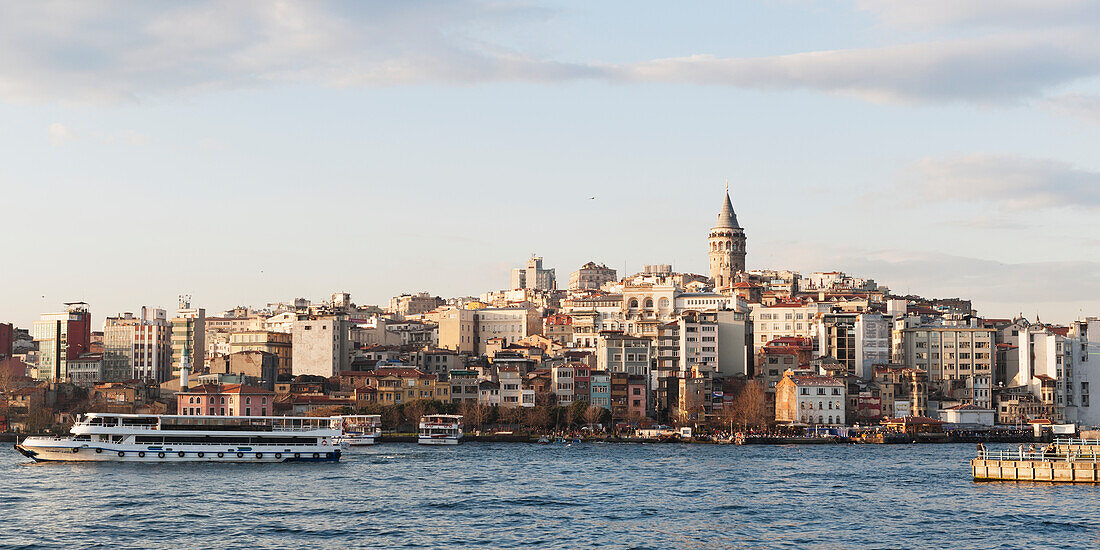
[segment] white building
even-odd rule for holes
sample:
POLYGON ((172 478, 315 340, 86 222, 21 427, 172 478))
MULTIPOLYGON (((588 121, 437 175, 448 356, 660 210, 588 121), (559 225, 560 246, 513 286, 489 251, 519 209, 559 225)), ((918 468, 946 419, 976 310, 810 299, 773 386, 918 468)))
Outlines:
POLYGON ((532 255, 525 267, 512 269, 511 274, 511 289, 536 289, 551 290, 556 289, 556 278, 554 269, 544 269, 542 266, 543 258, 538 256, 532 255))
POLYGON ((814 374, 807 371, 796 371, 788 370, 776 386, 776 421, 781 423, 811 425, 846 425, 845 409, 846 399, 846 386, 844 382, 833 377, 814 374))
POLYGON ((497 381, 499 385, 499 404, 504 407, 509 408, 528 406, 533 406, 533 397, 530 405, 524 403, 522 380, 518 367, 504 366, 498 368, 497 373, 497 381))
POLYGON ((944 422, 948 423, 964 425, 985 426, 992 426, 995 424, 996 414, 995 410, 978 406, 971 404, 963 404, 953 407, 939 410, 939 419, 944 422))
POLYGON ((891 330, 890 324, 881 314, 847 313, 819 313, 814 323, 815 356, 828 356, 833 357, 846 366, 850 374, 868 380, 872 378, 874 366, 889 363, 891 352, 890 342, 891 330))
POLYGON ((1074 422, 1087 427, 1100 426, 1100 403, 1095 408, 1091 405, 1090 382, 1100 381, 1100 317, 1090 317, 1072 323, 1070 332, 1063 343, 1065 418, 1067 422, 1074 422))
POLYGON ((292 367, 294 375, 315 375, 327 377, 336 376, 340 371, 348 370, 350 362, 349 329, 347 321, 343 317, 330 317, 295 321, 292 330, 292 367))
POLYGON ((782 302, 769 306, 757 304, 753 305, 751 316, 754 326, 754 336, 757 348, 776 338, 788 336, 792 337, 813 338, 815 334, 815 324, 819 316, 831 312, 831 306, 824 303, 811 303, 805 304, 782 302))
POLYGON ((593 262, 588 262, 579 269, 570 275, 569 290, 599 290, 604 284, 613 282, 617 280, 617 272, 603 264, 598 265, 593 262))
POLYGON ((556 396, 558 404, 562 406, 566 406, 572 403, 574 399, 574 367, 570 364, 565 364, 552 367, 551 372, 552 379, 551 386, 552 393, 556 396))

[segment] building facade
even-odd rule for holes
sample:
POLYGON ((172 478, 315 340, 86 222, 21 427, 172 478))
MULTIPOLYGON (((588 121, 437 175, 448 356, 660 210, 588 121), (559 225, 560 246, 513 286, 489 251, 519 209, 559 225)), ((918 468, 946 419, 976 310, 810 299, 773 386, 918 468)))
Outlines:
POLYGON ((512 268, 511 275, 511 289, 531 289, 552 290, 556 289, 556 278, 554 269, 543 269, 543 258, 538 256, 533 255, 528 260, 524 268, 512 268))
POLYGON ((32 336, 38 347, 38 379, 54 382, 68 381, 67 365, 69 360, 75 359, 89 350, 91 342, 91 316, 85 302, 66 303, 67 309, 64 313, 43 314, 40 319, 32 324, 32 336))
POLYGON ((617 281, 617 273, 615 269, 608 268, 606 265, 593 262, 588 262, 579 269, 570 274, 569 286, 569 290, 573 291, 594 290, 599 290, 605 284, 617 281))
POLYGON ((314 375, 330 377, 350 368, 349 330, 347 321, 343 317, 332 316, 320 318, 294 321, 292 332, 292 371, 294 375, 314 375))
POLYGON ((179 377, 185 350, 193 369, 200 369, 205 366, 206 354, 206 341, 205 308, 192 308, 188 296, 181 298, 177 316, 171 319, 172 372, 170 378, 179 377))
POLYGON ((846 393, 847 386, 844 382, 832 377, 813 374, 808 371, 787 371, 776 387, 776 402, 775 407, 776 421, 780 423, 810 425, 845 425, 846 393))
POLYGON ((281 374, 292 374, 292 348, 293 338, 292 334, 262 330, 254 330, 252 331, 235 332, 230 334, 229 343, 229 352, 232 354, 249 351, 255 351, 269 353, 277 357, 277 372, 281 374))

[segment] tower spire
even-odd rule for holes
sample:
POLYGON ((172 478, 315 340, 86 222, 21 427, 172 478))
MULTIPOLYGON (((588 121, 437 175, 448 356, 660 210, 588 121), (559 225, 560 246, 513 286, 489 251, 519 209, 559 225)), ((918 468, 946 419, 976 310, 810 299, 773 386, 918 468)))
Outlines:
POLYGON ((714 228, 724 228, 735 229, 740 228, 728 191, 728 179, 727 181, 727 188, 722 206, 718 215, 718 220, 714 228))

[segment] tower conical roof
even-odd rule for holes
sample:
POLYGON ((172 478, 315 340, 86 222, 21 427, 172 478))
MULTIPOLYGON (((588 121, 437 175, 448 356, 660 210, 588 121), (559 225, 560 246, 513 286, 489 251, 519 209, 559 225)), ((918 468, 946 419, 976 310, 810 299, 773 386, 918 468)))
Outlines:
POLYGON ((737 219, 736 214, 733 208, 727 189, 724 202, 718 216, 718 221, 714 227, 717 228, 740 228, 737 219))

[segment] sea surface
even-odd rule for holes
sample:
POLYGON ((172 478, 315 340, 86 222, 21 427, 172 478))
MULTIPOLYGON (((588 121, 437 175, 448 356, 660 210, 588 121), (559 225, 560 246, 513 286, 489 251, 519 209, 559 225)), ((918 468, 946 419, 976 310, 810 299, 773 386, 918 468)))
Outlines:
POLYGON ((1100 548, 1100 486, 971 481, 968 460, 974 453, 973 445, 906 445, 736 446, 606 443, 540 445, 468 442, 456 447, 420 447, 413 444, 385 444, 349 450, 339 464, 32 464, 9 447, 0 450, 0 548, 209 548, 213 549, 290 548, 958 548, 1100 548))

